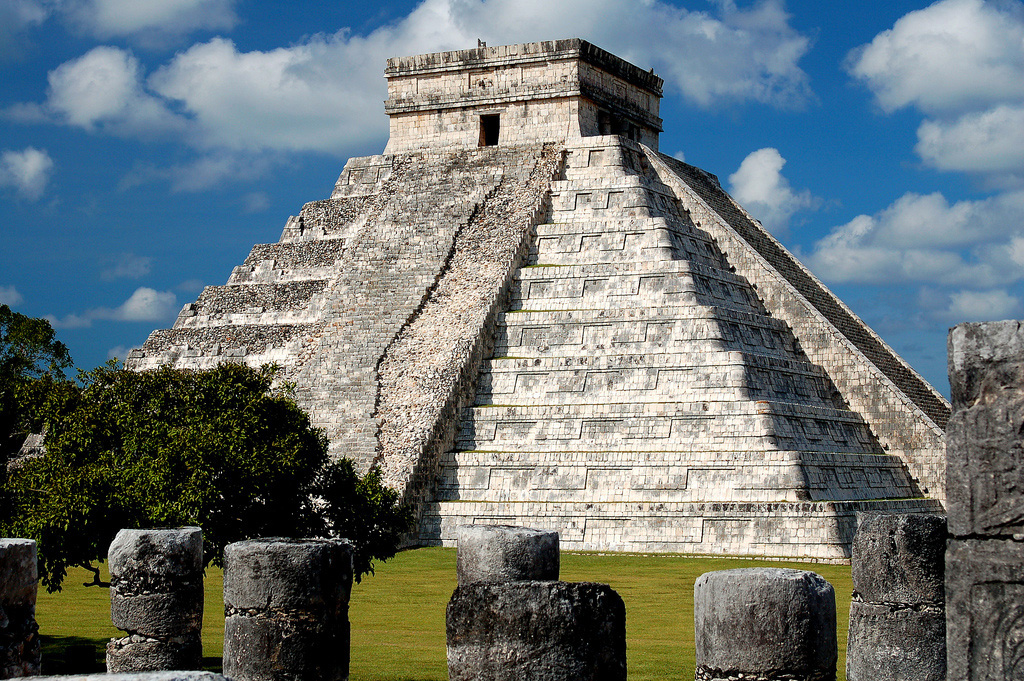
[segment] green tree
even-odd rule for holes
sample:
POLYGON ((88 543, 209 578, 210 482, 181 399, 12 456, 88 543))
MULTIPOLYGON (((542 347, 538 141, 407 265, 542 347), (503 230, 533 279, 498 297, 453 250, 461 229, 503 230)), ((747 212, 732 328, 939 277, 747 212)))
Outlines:
POLYGON ((11 310, 8 305, 0 305, 0 464, 6 464, 7 459, 18 450, 27 434, 39 431, 48 400, 58 398, 69 389, 64 372, 73 365, 66 345, 56 340, 53 328, 47 320, 29 317, 11 310))
POLYGON ((326 440, 288 394, 288 387, 274 387, 275 368, 254 369, 235 363, 204 371, 163 369, 141 372, 126 371, 111 364, 81 375, 82 388, 69 398, 55 401, 47 415, 46 456, 18 463, 8 482, 13 502, 9 531, 38 540, 43 585, 57 591, 70 565, 93 568, 93 562, 104 559, 109 542, 120 528, 198 525, 203 528, 207 562, 220 563, 226 543, 259 536, 345 536, 355 540, 359 575, 372 569, 372 560, 391 557, 411 515, 399 507, 396 494, 382 487, 374 474, 360 478, 348 462, 329 463, 326 440), (380 527, 367 535, 365 527, 380 527))

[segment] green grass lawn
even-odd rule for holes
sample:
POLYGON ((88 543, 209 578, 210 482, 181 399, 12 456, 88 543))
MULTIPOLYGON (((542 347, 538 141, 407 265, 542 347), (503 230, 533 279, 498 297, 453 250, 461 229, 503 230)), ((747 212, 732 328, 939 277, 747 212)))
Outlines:
MULTIPOLYGON (((701 573, 716 570, 759 566, 804 568, 821 574, 836 588, 839 647, 839 678, 845 680, 845 651, 851 586, 849 566, 661 555, 562 553, 561 578, 567 581, 590 581, 608 583, 624 598, 627 616, 627 659, 630 681, 694 679, 693 583, 701 573)), ((442 681, 448 678, 445 657, 445 607, 455 586, 455 549, 425 548, 401 553, 353 588, 350 616, 352 624, 351 681, 442 681)), ((119 634, 109 621, 109 592, 105 589, 81 587, 88 577, 84 571, 71 571, 61 594, 40 594, 37 615, 44 644, 44 668, 49 674, 88 671, 84 666, 101 661, 106 640, 119 634)), ((207 571, 203 638, 205 666, 219 671, 223 632, 222 575, 217 569, 207 571)))

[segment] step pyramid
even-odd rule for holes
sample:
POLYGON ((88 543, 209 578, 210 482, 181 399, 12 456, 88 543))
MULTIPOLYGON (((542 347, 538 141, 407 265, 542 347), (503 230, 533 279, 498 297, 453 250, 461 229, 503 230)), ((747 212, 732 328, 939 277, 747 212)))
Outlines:
POLYGON ((157 331, 127 361, 136 370, 167 363, 200 369, 223 361, 276 362, 337 456, 351 457, 362 471, 374 468, 417 509, 416 543, 452 544, 459 523, 503 523, 558 530, 564 548, 845 559, 860 510, 935 512, 943 502, 945 400, 722 190, 715 176, 657 152, 659 79, 583 41, 565 40, 392 59, 388 62, 390 139, 383 155, 349 159, 329 200, 311 202, 286 224, 279 243, 257 245, 224 286, 210 287, 184 309, 172 329, 157 331))

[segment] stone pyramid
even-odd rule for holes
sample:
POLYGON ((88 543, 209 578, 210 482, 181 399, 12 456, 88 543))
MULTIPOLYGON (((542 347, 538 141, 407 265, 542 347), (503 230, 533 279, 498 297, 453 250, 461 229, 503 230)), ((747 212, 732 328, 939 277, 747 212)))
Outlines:
POLYGON ((458 523, 504 523, 556 529, 569 549, 693 552, 842 559, 848 555, 857 510, 937 511, 943 507, 944 427, 950 411, 946 401, 722 190, 715 176, 657 152, 661 79, 579 39, 396 58, 388 61, 390 140, 383 156, 349 159, 330 199, 308 204, 287 223, 278 244, 257 245, 224 287, 208 287, 169 330, 156 331, 127 361, 136 370, 170 362, 182 367, 206 367, 222 361, 277 362, 316 424, 326 430, 334 454, 352 457, 363 471, 375 465, 418 511, 417 542, 451 544, 458 523))

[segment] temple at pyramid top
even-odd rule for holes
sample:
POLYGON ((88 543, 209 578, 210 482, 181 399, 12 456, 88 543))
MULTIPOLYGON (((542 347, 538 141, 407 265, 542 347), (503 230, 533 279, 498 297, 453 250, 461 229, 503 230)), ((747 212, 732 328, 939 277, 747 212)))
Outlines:
POLYGON ((472 147, 556 140, 603 135, 620 135, 656 150, 662 126, 659 109, 663 80, 579 38, 495 47, 487 47, 389 59, 385 73, 388 83, 388 99, 384 108, 390 118, 390 136, 386 154, 429 147, 472 147))

